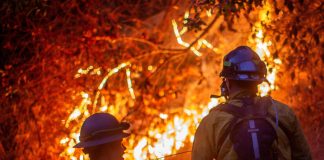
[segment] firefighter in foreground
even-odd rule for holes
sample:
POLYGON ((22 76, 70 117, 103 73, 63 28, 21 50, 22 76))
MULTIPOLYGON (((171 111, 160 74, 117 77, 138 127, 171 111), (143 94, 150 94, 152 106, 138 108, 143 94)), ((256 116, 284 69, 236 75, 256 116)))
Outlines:
POLYGON ((127 129, 131 126, 127 123, 123 122, 120 123, 113 115, 106 113, 96 113, 87 118, 83 124, 81 128, 80 137, 79 136, 80 142, 73 147, 76 148, 84 148, 83 150, 85 154, 89 154, 90 160, 123 160, 123 156, 125 148, 122 144, 122 139, 129 136, 129 134, 122 132, 127 129))
POLYGON ((245 46, 241 46, 228 53, 224 58, 223 65, 223 69, 220 75, 223 79, 221 87, 222 96, 226 97, 226 102, 215 107, 200 123, 195 135, 192 152, 192 160, 233 160, 237 159, 242 160, 272 160, 276 159, 295 160, 308 160, 312 159, 309 147, 297 118, 293 111, 286 105, 275 100, 270 97, 263 97, 257 96, 257 85, 266 80, 265 78, 267 70, 265 64, 252 49, 245 46))

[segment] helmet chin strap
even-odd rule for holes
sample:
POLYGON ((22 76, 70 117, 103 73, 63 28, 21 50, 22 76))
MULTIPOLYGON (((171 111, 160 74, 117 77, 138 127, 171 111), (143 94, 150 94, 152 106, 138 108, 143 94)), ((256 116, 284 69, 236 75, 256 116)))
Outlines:
POLYGON ((224 97, 227 101, 229 98, 229 85, 228 80, 227 82, 224 78, 223 81, 221 85, 220 86, 221 91, 221 95, 211 95, 210 98, 217 98, 224 97))
POLYGON ((222 94, 225 98, 227 101, 229 98, 230 84, 228 80, 229 79, 223 79, 223 83, 225 83, 221 85, 222 94))

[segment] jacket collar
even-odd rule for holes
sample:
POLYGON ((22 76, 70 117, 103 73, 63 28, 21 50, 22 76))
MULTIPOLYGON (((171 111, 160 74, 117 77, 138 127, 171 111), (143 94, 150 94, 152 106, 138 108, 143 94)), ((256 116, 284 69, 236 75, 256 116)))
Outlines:
POLYGON ((238 91, 237 91, 233 93, 230 95, 229 96, 229 100, 237 99, 248 98, 253 98, 257 97, 257 95, 253 93, 249 92, 251 91, 245 90, 240 90, 238 91))
POLYGON ((250 98, 254 99, 254 103, 256 101, 257 97, 257 95, 246 90, 241 90, 236 92, 235 92, 230 95, 229 96, 228 103, 229 103, 236 106, 241 107, 245 104, 244 103, 242 99, 246 98, 250 98))

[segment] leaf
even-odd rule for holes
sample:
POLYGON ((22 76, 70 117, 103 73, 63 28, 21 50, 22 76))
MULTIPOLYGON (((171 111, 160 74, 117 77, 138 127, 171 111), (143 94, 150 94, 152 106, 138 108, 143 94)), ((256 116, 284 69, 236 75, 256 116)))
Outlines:
POLYGON ((280 35, 278 34, 275 38, 275 39, 277 42, 280 41, 280 35))
POLYGON ((301 5, 303 5, 304 4, 304 0, 298 0, 301 5))
POLYGON ((278 50, 276 50, 273 54, 273 59, 275 59, 279 57, 278 54, 278 50))
POLYGON ((294 25, 292 29, 292 34, 296 37, 298 33, 298 30, 296 25, 294 25))
POLYGON ((224 31, 226 27, 225 28, 224 24, 220 24, 219 28, 218 28, 220 32, 223 32, 224 31))
POLYGON ((286 45, 288 42, 288 38, 286 38, 283 43, 282 45, 286 45))
POLYGON ((315 79, 312 79, 312 84, 311 82, 312 86, 312 87, 316 87, 317 84, 315 79))
POLYGON ((288 0, 285 0, 284 5, 285 3, 285 5, 289 10, 291 13, 294 9, 294 6, 292 1, 288 0))
POLYGON ((293 80, 295 79, 295 72, 293 70, 290 75, 292 81, 293 80))
POLYGON ((314 35, 313 36, 315 41, 317 45, 320 43, 320 39, 318 33, 314 33, 314 35))

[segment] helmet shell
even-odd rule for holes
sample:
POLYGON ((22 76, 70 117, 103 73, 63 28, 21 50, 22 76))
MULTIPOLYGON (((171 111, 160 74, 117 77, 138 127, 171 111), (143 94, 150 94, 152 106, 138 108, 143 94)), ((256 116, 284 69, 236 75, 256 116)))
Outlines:
POLYGON ((128 133, 124 133, 123 130, 127 130, 130 126, 129 124, 124 122, 120 123, 118 121, 113 115, 106 113, 95 113, 86 119, 83 124, 81 128, 80 137, 79 136, 80 143, 76 144, 73 148, 86 148, 108 143, 115 141, 120 140, 130 135, 128 133))
POLYGON ((244 81, 255 81, 260 83, 265 80, 265 77, 267 72, 265 63, 261 60, 259 56, 250 48, 246 46, 240 46, 230 52, 224 57, 223 64, 223 69, 220 74, 220 76, 228 79, 244 81))

